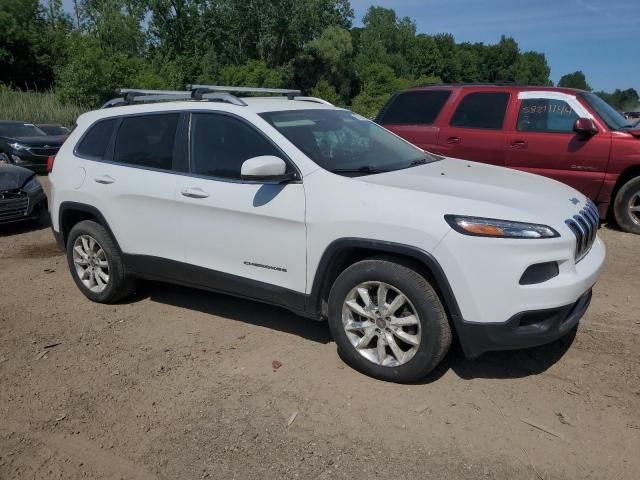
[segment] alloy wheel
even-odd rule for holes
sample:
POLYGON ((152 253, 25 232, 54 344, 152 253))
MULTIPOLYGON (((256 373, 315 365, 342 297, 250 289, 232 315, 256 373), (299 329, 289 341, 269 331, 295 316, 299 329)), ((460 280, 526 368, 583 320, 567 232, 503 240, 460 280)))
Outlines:
POLYGON ((419 348, 421 339, 421 324, 416 310, 406 295, 396 288, 383 282, 372 281, 359 284, 348 293, 343 304, 342 319, 344 330, 351 344, 363 357, 376 364, 389 367, 402 365, 411 360, 419 348))
POLYGON ((640 191, 634 195, 632 195, 629 201, 628 205, 628 209, 631 220, 636 224, 640 225, 640 191))
POLYGON ((109 264, 104 250, 96 240, 91 235, 83 234, 75 240, 73 248, 73 261, 78 277, 85 287, 91 291, 97 293, 103 292, 109 283, 109 264))

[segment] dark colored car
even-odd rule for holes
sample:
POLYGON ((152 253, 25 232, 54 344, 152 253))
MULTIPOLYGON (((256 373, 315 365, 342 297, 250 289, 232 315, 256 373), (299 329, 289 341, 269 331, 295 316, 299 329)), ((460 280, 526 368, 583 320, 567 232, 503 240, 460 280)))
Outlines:
POLYGON ((12 121, 0 121, 0 163, 17 165, 41 173, 46 173, 48 156, 56 155, 68 135, 49 135, 34 125, 29 123, 12 121))
POLYGON ((441 84, 415 87, 398 93, 391 98, 378 115, 376 121, 395 133, 425 150, 446 156, 512 168, 546 176, 562 182, 580 191, 597 204, 601 219, 612 213, 621 229, 640 235, 640 124, 626 118, 598 96, 590 92, 565 88, 522 86, 511 84, 480 85, 468 84, 441 84))
POLYGON ((29 220, 37 220, 42 218, 47 212, 47 199, 42 187, 34 173, 27 169, 13 165, 6 165, 0 164, 0 224, 29 220))
POLYGON ((56 124, 37 124, 36 127, 43 131, 48 135, 53 136, 67 136, 71 133, 70 129, 62 125, 56 124))

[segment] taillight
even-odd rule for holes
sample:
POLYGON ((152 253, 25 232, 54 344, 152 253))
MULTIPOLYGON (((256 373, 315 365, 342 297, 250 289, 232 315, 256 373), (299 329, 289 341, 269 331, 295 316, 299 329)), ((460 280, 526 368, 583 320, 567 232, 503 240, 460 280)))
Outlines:
POLYGON ((51 173, 54 165, 55 157, 55 156, 51 155, 53 156, 48 156, 47 161, 47 172, 50 173, 51 173))

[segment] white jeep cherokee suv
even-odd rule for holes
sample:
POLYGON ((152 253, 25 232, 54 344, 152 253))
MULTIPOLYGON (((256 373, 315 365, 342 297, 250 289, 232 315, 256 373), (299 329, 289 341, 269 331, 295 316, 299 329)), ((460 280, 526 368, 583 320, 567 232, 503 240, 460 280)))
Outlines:
POLYGON ((426 153, 374 123, 344 109, 302 96, 242 98, 200 87, 191 93, 152 92, 130 93, 105 108, 82 115, 57 156, 51 174, 51 210, 54 234, 67 256, 71 274, 82 293, 95 302, 114 303, 133 292, 136 278, 161 280, 233 295, 281 306, 311 319, 326 319, 342 356, 352 367, 377 378, 401 382, 413 381, 429 373, 445 356, 455 333, 467 357, 474 358, 486 351, 529 347, 551 342, 575 328, 587 308, 605 257, 605 246, 597 236, 598 210, 585 196, 567 186, 539 176, 426 153))

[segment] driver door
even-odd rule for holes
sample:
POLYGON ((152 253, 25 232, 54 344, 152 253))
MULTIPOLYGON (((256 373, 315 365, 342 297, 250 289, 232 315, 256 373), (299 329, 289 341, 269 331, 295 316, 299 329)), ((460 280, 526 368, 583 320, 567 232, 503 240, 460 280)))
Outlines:
POLYGON ((549 177, 571 186, 592 199, 596 198, 603 183, 609 160, 611 144, 611 135, 607 132, 599 132, 590 137, 580 136, 573 131, 575 121, 581 117, 591 118, 591 116, 575 97, 555 92, 527 92, 526 96, 518 99, 518 113, 515 128, 509 132, 507 143, 506 166, 517 169, 549 177))
POLYGON ((238 294, 249 293, 251 297, 274 296, 263 300, 273 303, 288 303, 285 291, 270 288, 274 286, 304 294, 306 287, 306 242, 304 185, 299 180, 284 184, 266 184, 242 182, 240 174, 242 162, 250 158, 263 155, 274 155, 286 161, 290 170, 295 168, 284 154, 263 134, 248 122, 226 113, 191 113, 189 150, 190 172, 178 179, 176 199, 181 205, 182 234, 186 252, 186 262, 195 267, 200 276, 199 283, 217 283, 212 288, 238 294), (266 285, 269 293, 262 291, 266 285))

